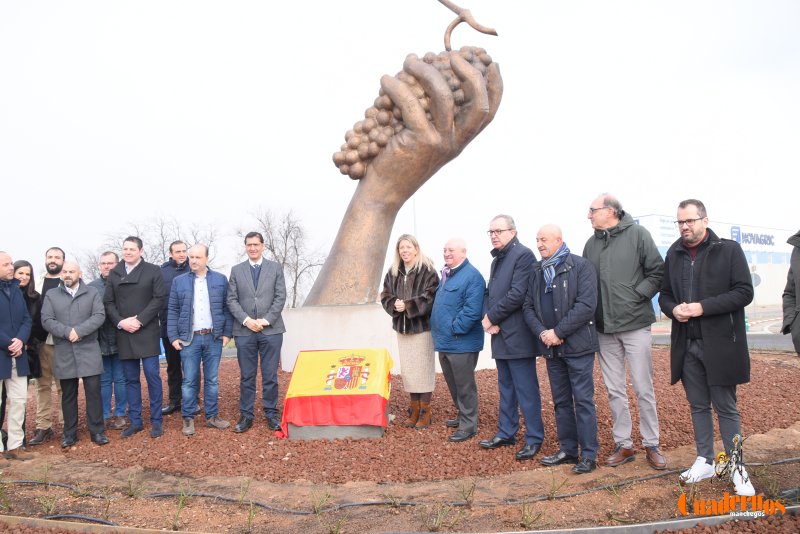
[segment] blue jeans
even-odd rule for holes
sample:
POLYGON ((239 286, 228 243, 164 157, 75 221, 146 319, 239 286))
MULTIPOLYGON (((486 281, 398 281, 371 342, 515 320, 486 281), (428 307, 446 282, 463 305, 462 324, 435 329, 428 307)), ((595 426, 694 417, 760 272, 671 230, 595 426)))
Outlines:
POLYGON ((205 418, 209 419, 218 415, 218 372, 222 350, 222 338, 215 339, 213 334, 198 335, 194 334, 190 345, 185 345, 180 352, 182 371, 182 400, 181 407, 182 417, 193 417, 196 409, 199 386, 200 367, 201 361, 203 366, 203 385, 205 418))
POLYGON ((129 415, 131 426, 143 427, 142 414, 142 401, 140 375, 140 361, 145 377, 148 390, 150 410, 150 421, 153 426, 162 426, 163 418, 161 413, 163 397, 162 384, 160 374, 159 356, 152 356, 140 359, 130 359, 122 360, 126 383, 126 390, 129 407, 129 415))
POLYGON ((261 368, 262 380, 262 398, 264 414, 268 417, 278 415, 277 403, 279 394, 277 374, 283 338, 283 334, 267 335, 260 333, 255 333, 248 335, 235 337, 237 349, 237 357, 240 368, 240 416, 252 419, 253 417, 256 388, 256 379, 259 363, 261 368))
POLYGON ((119 417, 125 416, 128 406, 126 390, 126 383, 122 363, 117 353, 108 355, 103 355, 103 372, 101 376, 101 394, 103 414, 103 419, 108 419, 112 416, 119 417), (116 403, 112 414, 111 403, 112 405, 112 389, 116 403))

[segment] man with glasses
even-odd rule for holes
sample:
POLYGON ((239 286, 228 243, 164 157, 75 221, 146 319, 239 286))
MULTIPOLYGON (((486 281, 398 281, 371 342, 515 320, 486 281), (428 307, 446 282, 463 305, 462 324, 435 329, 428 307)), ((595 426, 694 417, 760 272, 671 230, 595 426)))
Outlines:
POLYGON ((598 275, 598 300, 595 319, 600 349, 599 357, 601 370, 608 395, 612 418, 615 449, 605 461, 607 466, 615 467, 636 459, 631 436, 632 423, 627 392, 626 367, 629 368, 639 410, 639 426, 648 462, 655 470, 666 469, 667 462, 659 448, 659 426, 653 382, 651 324, 656 320, 651 300, 659 290, 663 276, 664 262, 649 232, 622 209, 620 202, 610 194, 604 193, 593 200, 587 214, 595 233, 586 243, 583 254, 594 266, 598 275))
POLYGON ((513 217, 507 215, 498 215, 490 222, 488 234, 491 240, 493 260, 484 303, 483 330, 491 335, 492 356, 496 361, 500 400, 497 432, 493 438, 480 441, 479 445, 485 450, 514 445, 519 427, 519 414, 520 408, 525 420, 525 445, 516 454, 516 460, 532 459, 538 452, 544 437, 544 427, 541 415, 541 401, 536 366, 535 342, 532 331, 526 326, 523 309, 529 281, 536 258, 531 250, 519 242, 513 217))
MULTIPOLYGON (((98 331, 98 339, 103 361, 103 372, 101 376, 101 397, 104 421, 107 429, 116 430, 122 430, 127 427, 126 415, 127 411, 127 403, 126 386, 122 362, 119 357, 116 341, 116 326, 110 318, 106 317, 104 324, 98 331), (112 412, 112 392, 115 401, 114 408, 112 412)), ((112 251, 107 251, 101 254, 99 264, 100 277, 87 284, 96 289, 100 295, 104 296, 109 273, 119 262, 118 255, 112 251)))
MULTIPOLYGON (((681 236, 668 250, 659 301, 662 311, 672 319, 671 344, 671 383, 682 382, 690 407, 698 457, 692 466, 680 475, 681 482, 695 483, 714 475, 714 428, 711 408, 716 412, 725 452, 731 457, 734 437, 741 434, 740 415, 737 406, 736 385, 749 382, 750 362, 746 336, 744 307, 752 302, 754 293, 751 276, 745 255, 737 242, 720 238, 709 228, 706 208, 700 200, 689 199, 679 203, 676 222, 681 236)), ((756 494, 741 460, 730 475, 737 495, 751 496, 756 494)))

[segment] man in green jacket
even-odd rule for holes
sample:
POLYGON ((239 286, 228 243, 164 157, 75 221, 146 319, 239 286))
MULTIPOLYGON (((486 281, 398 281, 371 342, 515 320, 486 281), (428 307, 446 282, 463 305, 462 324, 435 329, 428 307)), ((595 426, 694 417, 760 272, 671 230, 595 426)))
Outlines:
POLYGON ((615 197, 606 193, 599 196, 591 203, 587 215, 594 229, 594 234, 586 243, 583 254, 595 267, 598 275, 598 303, 595 316, 600 348, 600 366, 607 390, 612 417, 615 449, 605 462, 607 466, 614 467, 636 459, 631 435, 632 423, 627 392, 626 364, 630 371, 640 416, 639 426, 648 462, 654 469, 665 469, 668 463, 659 448, 659 426, 653 382, 651 347, 652 342, 651 325, 656 320, 651 300, 659 290, 663 276, 664 262, 649 232, 633 220, 615 197))

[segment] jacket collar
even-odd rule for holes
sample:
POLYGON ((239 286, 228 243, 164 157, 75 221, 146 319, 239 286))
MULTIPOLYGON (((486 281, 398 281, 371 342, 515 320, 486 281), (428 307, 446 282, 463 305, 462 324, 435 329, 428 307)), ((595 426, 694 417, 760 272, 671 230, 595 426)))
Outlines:
POLYGON ((188 265, 188 260, 179 265, 173 258, 169 258, 169 260, 162 264, 160 268, 171 267, 177 271, 181 271, 186 269, 188 265))
POLYGON ((493 257, 498 257, 502 258, 512 249, 519 243, 518 237, 516 235, 500 250, 492 248, 491 252, 490 252, 493 257))
POLYGON ((595 238, 606 240, 609 237, 615 237, 631 226, 635 223, 631 215, 623 210, 622 212, 622 216, 617 224, 613 227, 601 230, 595 230, 595 238))

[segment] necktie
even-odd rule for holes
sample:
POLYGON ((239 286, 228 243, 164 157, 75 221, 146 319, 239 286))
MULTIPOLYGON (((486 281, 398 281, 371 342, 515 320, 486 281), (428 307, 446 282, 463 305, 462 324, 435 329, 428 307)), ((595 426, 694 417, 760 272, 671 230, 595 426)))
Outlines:
POLYGON ((261 269, 261 265, 259 264, 255 264, 257 265, 253 265, 252 274, 254 286, 255 287, 257 288, 261 269))
POLYGON ((448 267, 444 267, 442 270, 441 282, 443 286, 452 270, 448 267))

